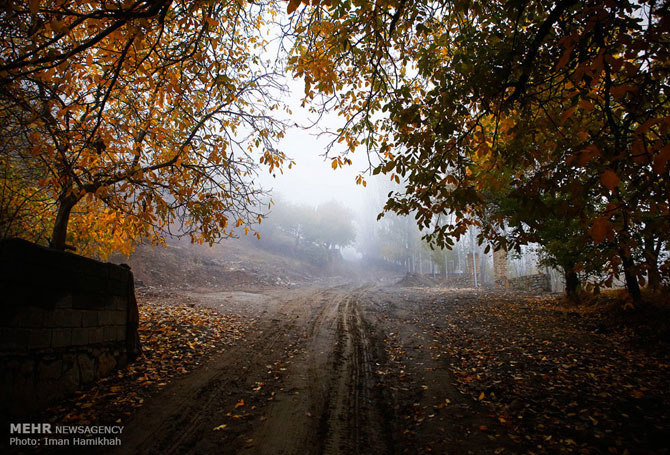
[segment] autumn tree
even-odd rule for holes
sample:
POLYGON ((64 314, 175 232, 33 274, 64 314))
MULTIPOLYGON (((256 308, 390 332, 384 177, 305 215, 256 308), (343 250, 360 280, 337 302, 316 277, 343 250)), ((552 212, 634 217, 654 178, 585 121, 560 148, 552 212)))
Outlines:
MULTIPOLYGON (((585 209, 569 199, 556 194, 541 193, 529 196, 519 192, 516 188, 511 191, 498 197, 489 195, 487 212, 504 218, 506 230, 503 235, 491 235, 491 237, 501 238, 508 247, 513 246, 519 254, 523 245, 539 245, 540 264, 556 269, 563 273, 567 298, 574 303, 579 303, 584 280, 590 277, 600 278, 603 274, 602 267, 602 248, 595 244, 580 218, 585 209)), ((489 226, 485 219, 481 225, 489 226)))
MULTIPOLYGON (((262 191, 253 184, 258 159, 272 171, 286 159, 273 143, 283 135, 284 125, 269 113, 282 109, 277 97, 281 89, 272 64, 261 57, 266 44, 261 35, 262 23, 275 12, 272 2, 146 1, 112 2, 97 0, 58 1, 34 0, 27 2, 6 2, 0 15, 0 116, 7 127, 0 134, 3 193, 1 227, 30 217, 17 217, 28 204, 38 207, 39 222, 29 224, 23 236, 36 240, 44 239, 43 226, 52 226, 48 243, 62 250, 68 241, 80 242, 71 226, 81 232, 106 232, 109 238, 97 240, 111 245, 145 236, 157 240, 166 232, 189 235, 196 241, 212 242, 258 220, 257 199, 262 191)), ((3 231, 16 234, 16 226, 3 231)))
POLYGON ((667 38, 670 22, 667 5, 650 0, 641 2, 560 0, 536 2, 391 1, 387 2, 351 2, 333 0, 310 8, 291 3, 300 32, 291 62, 295 73, 306 80, 306 100, 321 101, 343 115, 343 127, 337 132, 353 151, 360 144, 381 160, 375 170, 405 182, 404 190, 390 195, 385 208, 400 214, 416 213, 418 225, 435 229, 430 237, 437 245, 448 245, 474 225, 480 226, 481 237, 501 246, 512 239, 505 238, 505 216, 487 216, 487 191, 493 187, 512 183, 523 201, 540 192, 559 192, 569 200, 577 200, 587 191, 592 204, 573 204, 584 209, 574 216, 605 253, 602 265, 613 275, 623 272, 631 297, 640 302, 639 280, 667 269, 667 265, 655 266, 658 250, 667 244, 669 212, 670 106, 668 99, 667 38), (432 221, 443 214, 454 214, 454 223, 437 225, 432 221), (649 237, 650 257, 638 255, 649 237))

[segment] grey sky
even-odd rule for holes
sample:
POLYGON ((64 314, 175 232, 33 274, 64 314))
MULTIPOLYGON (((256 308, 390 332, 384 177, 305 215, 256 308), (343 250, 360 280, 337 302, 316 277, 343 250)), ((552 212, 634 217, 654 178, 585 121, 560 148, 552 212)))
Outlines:
MULTIPOLYGON (((283 174, 277 173, 274 179, 266 171, 261 173, 261 183, 266 188, 272 188, 274 194, 280 193, 282 199, 297 203, 303 203, 315 206, 333 199, 359 213, 364 209, 365 192, 371 190, 355 183, 355 176, 367 168, 367 158, 363 149, 348 155, 354 164, 344 168, 332 169, 330 160, 324 160, 324 153, 333 136, 317 135, 322 130, 328 128, 334 130, 342 124, 342 120, 333 115, 322 117, 319 126, 309 130, 293 127, 288 131, 286 136, 279 144, 279 148, 295 161, 296 165, 291 169, 285 167, 283 174)), ((301 84, 294 82, 290 84, 293 91, 291 97, 292 123, 309 124, 310 115, 305 108, 300 107, 299 102, 302 95, 301 84)), ((336 146, 330 152, 332 157, 346 148, 336 146)))

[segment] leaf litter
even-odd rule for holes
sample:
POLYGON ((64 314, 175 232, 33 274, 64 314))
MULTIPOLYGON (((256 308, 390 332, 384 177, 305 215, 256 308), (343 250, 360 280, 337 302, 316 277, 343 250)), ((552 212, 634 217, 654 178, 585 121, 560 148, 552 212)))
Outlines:
MULTIPOLYGON (((643 338, 650 317, 635 320, 626 314, 613 317, 611 307, 604 311, 590 311, 588 306, 566 308, 558 298, 523 297, 515 294, 484 294, 475 301, 452 301, 437 299, 432 305, 452 305, 440 324, 429 332, 440 341, 441 353, 448 358, 459 389, 464 393, 483 403, 507 430, 507 435, 531 453, 580 453, 585 454, 670 453, 663 437, 670 432, 670 357, 663 339, 668 327, 655 327, 656 337, 643 338)), ((445 311, 431 310, 438 315, 445 311)))
POLYGON ((77 391, 73 396, 46 410, 44 417, 50 422, 77 424, 119 423, 125 421, 151 396, 159 391, 174 379, 190 372, 206 361, 212 354, 222 351, 237 341, 243 338, 247 325, 243 320, 234 315, 223 314, 213 309, 193 304, 186 298, 138 292, 138 305, 140 321, 138 330, 143 352, 136 361, 104 378, 99 379, 87 388, 77 391))
POLYGON ((669 325, 670 305, 657 302, 644 311, 626 312, 616 296, 603 297, 607 304, 568 306, 555 295, 538 296, 509 290, 435 289, 415 288, 400 294, 389 292, 373 305, 388 329, 383 340, 387 360, 376 372, 397 421, 398 444, 405 445, 410 441, 415 453, 511 453, 538 454, 570 453, 591 454, 670 454, 666 436, 670 432, 670 346, 669 325), (454 396, 446 384, 451 384, 459 394, 454 396))

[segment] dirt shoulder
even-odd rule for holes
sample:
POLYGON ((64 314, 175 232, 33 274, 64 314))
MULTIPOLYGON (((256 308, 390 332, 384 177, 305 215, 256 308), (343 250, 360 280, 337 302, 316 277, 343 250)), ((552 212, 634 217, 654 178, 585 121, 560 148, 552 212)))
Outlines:
POLYGON ((407 434, 416 441, 416 453, 669 453, 666 435, 670 426, 668 326, 659 320, 668 312, 651 310, 646 314, 619 314, 591 312, 562 306, 559 299, 509 292, 413 288, 400 290, 380 290, 366 305, 372 315, 382 315, 382 327, 395 331, 389 335, 388 349, 400 370, 405 372, 397 393, 407 397, 398 400, 401 404, 413 401, 413 408, 407 408, 407 434))

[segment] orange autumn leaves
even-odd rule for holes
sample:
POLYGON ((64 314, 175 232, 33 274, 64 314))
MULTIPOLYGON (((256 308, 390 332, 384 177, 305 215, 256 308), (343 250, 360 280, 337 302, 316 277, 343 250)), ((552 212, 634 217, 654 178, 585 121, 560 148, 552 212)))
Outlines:
POLYGON ((274 91, 273 71, 258 64, 264 41, 261 30, 266 17, 248 3, 218 4, 200 1, 177 4, 170 2, 126 2, 118 5, 93 0, 65 2, 40 1, 8 3, 0 21, 1 38, 0 75, 8 88, 0 94, 1 119, 8 125, 1 137, 3 175, 11 174, 14 185, 3 185, 2 206, 28 193, 44 198, 41 219, 13 210, 24 218, 14 221, 10 211, 2 212, 2 223, 35 227, 18 235, 59 248, 71 245, 83 254, 104 257, 113 249, 127 253, 134 242, 145 238, 159 244, 163 235, 178 226, 181 235, 190 235, 195 242, 211 242, 231 234, 236 220, 242 219, 247 230, 262 214, 255 208, 262 191, 252 181, 259 168, 256 154, 264 157, 260 164, 273 172, 284 164, 285 155, 273 145, 283 134, 284 124, 272 113, 283 108, 274 91))

